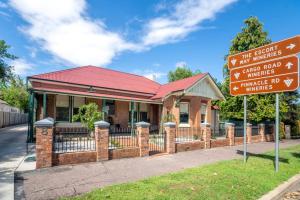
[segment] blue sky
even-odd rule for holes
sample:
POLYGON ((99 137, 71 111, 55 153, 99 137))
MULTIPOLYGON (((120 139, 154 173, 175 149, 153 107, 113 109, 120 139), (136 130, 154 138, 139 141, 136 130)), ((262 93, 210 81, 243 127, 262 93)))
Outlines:
POLYGON ((224 57, 227 53, 232 39, 241 29, 244 20, 250 16, 256 16, 262 21, 272 40, 277 41, 289 37, 300 34, 300 0, 275 0, 271 1, 255 0, 189 0, 185 1, 173 0, 95 0, 86 1, 82 0, 42 0, 13 0, 9 1, 0 1, 0 38, 6 41, 11 47, 10 52, 20 58, 13 62, 17 73, 24 77, 31 75, 85 65, 95 65, 142 75, 153 78, 162 83, 166 82, 168 71, 173 70, 178 66, 186 65, 194 70, 199 69, 204 72, 208 72, 218 79, 222 81, 222 69, 224 62, 224 57))

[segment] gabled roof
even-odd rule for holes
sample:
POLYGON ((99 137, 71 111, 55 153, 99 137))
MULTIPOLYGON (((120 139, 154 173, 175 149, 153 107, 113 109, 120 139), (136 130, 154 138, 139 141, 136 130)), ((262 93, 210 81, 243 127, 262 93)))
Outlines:
POLYGON ((168 83, 160 86, 160 87, 155 96, 154 96, 150 99, 159 99, 165 97, 173 92, 180 91, 184 90, 188 88, 207 75, 207 73, 202 73, 204 74, 198 74, 191 77, 168 83))
MULTIPOLYGON (((205 77, 210 76, 208 73, 198 74, 194 76, 187 78, 162 85, 145 77, 133 74, 121 72, 105 68, 98 67, 94 66, 84 66, 70 69, 47 73, 33 76, 29 77, 30 81, 42 80, 43 81, 49 81, 54 83, 56 82, 65 84, 70 84, 73 86, 80 86, 96 87, 102 89, 108 89, 116 91, 121 91, 120 95, 122 96, 122 91, 132 93, 140 93, 144 99, 145 100, 158 100, 162 99, 175 92, 184 91, 190 88, 205 77)), ((50 88, 38 86, 33 86, 33 88, 42 91, 47 91, 47 89, 53 92, 54 87, 50 88)), ((65 92, 66 88, 59 92, 71 93, 75 90, 66 91, 65 92)), ((92 95, 96 95, 95 93, 92 95)))

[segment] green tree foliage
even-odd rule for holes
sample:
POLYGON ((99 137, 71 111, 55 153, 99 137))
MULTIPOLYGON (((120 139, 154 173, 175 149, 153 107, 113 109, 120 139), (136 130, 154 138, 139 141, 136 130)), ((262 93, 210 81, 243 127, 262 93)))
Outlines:
MULTIPOLYGON (((267 37, 268 33, 263 30, 263 24, 259 21, 257 17, 250 17, 244 21, 246 27, 243 27, 241 32, 237 34, 235 38, 232 40, 232 44, 229 50, 229 55, 232 55, 241 52, 245 51, 265 45, 270 43, 272 41, 267 37)), ((248 120, 256 122, 262 121, 268 119, 275 119, 275 94, 267 94, 265 95, 251 95, 247 97, 247 101, 248 105, 247 109, 248 113, 248 120)), ((230 95, 229 90, 229 72, 227 64, 228 54, 225 58, 226 62, 223 69, 224 78, 224 82, 222 84, 221 89, 226 98, 226 101, 219 102, 221 109, 221 119, 243 119, 243 97, 241 96, 234 97, 230 95)), ((287 104, 285 101, 281 101, 280 108, 282 115, 287 111, 287 104)), ((280 96, 282 98, 285 96, 282 93, 280 96)))
POLYGON ((94 123, 97 121, 102 119, 102 115, 101 112, 98 111, 98 105, 94 103, 90 103, 86 105, 82 105, 79 109, 79 110, 78 114, 73 116, 72 120, 73 122, 78 121, 80 121, 91 133, 94 129, 94 123))
POLYGON ((8 53, 8 48, 9 50, 10 46, 6 44, 6 43, 4 40, 0 40, 0 80, 1 84, 6 84, 7 81, 11 78, 12 78, 12 67, 7 64, 7 60, 12 60, 16 59, 16 56, 12 55, 13 54, 8 53))
POLYGON ((168 76, 168 81, 171 82, 178 80, 179 80, 190 77, 197 74, 201 73, 201 71, 199 69, 194 72, 188 67, 186 66, 182 67, 178 67, 174 70, 176 71, 169 71, 168 76))
POLYGON ((0 98, 5 101, 10 105, 18 108, 23 111, 27 112, 28 106, 28 104, 29 94, 28 94, 26 86, 23 81, 19 76, 13 75, 12 76, 9 80, 8 80, 6 84, 2 84, 1 89, 0 98))

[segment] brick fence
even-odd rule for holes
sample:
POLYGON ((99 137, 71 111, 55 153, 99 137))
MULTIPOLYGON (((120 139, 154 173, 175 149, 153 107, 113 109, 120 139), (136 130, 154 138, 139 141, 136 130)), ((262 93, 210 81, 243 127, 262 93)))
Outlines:
MULTIPOLYGON (((150 139, 149 135, 151 134, 149 130, 150 124, 145 122, 140 122, 136 123, 136 136, 133 137, 136 139, 136 145, 128 146, 121 148, 109 148, 109 130, 110 124, 104 121, 95 122, 94 139, 88 146, 89 148, 84 151, 56 152, 54 150, 55 122, 50 118, 46 118, 35 123, 36 131, 36 168, 40 168, 49 167, 57 165, 73 164, 89 162, 106 161, 110 159, 114 159, 149 156, 150 147, 149 143, 150 139)), ((220 147, 239 145, 243 143, 243 137, 235 137, 235 125, 231 123, 226 123, 226 136, 221 138, 213 139, 211 136, 211 128, 209 124, 201 124, 201 138, 198 132, 187 138, 177 138, 179 137, 176 133, 176 124, 172 122, 168 122, 164 124, 163 130, 163 134, 165 134, 165 139, 163 144, 158 143, 157 145, 164 145, 165 153, 172 154, 177 152, 220 147)), ((251 143, 267 141, 272 141, 274 137, 274 129, 267 129, 273 133, 267 133, 264 124, 259 124, 257 134, 252 136, 252 125, 247 123, 247 142, 251 143)), ((70 145, 75 142, 71 141, 69 147, 71 151, 75 147, 70 145)), ((88 142, 85 139, 83 143, 88 142)))

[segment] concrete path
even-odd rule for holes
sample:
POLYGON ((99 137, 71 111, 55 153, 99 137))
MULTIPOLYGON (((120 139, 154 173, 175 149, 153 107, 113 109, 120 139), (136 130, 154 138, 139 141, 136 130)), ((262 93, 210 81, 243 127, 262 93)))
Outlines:
MULTIPOLYGON (((23 188, 26 199, 53 199, 64 196, 75 195, 90 191, 95 188, 103 187, 109 185, 139 180, 152 176, 159 175, 180 170, 223 160, 227 160, 241 157, 243 146, 235 146, 233 147, 226 147, 203 150, 199 150, 179 153, 171 155, 155 156, 149 157, 114 160, 103 162, 82 164, 78 165, 60 166, 23 173, 19 175, 20 181, 17 186, 23 188)), ((259 143, 248 145, 249 152, 254 153, 261 153, 275 149, 274 148, 274 143, 259 143)), ((288 141, 280 142, 280 147, 283 148, 295 145, 300 144, 300 140, 292 140, 288 141)))
POLYGON ((0 129, 0 199, 6 200, 10 200, 14 199, 14 171, 18 166, 26 154, 26 147, 27 125, 20 125, 18 126, 8 127, 0 129))

